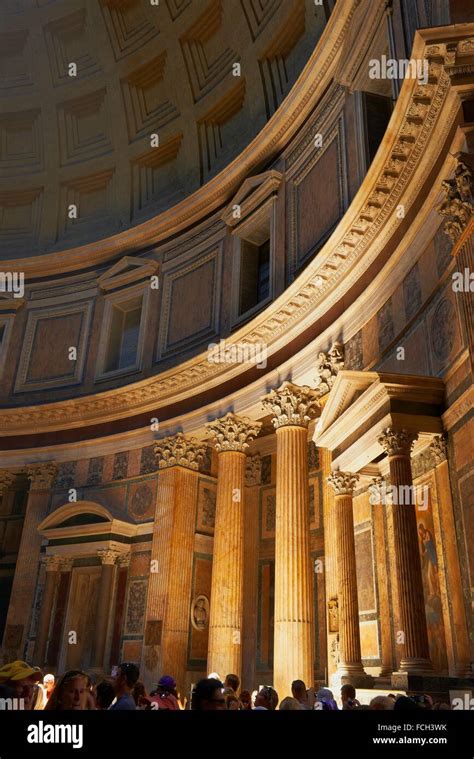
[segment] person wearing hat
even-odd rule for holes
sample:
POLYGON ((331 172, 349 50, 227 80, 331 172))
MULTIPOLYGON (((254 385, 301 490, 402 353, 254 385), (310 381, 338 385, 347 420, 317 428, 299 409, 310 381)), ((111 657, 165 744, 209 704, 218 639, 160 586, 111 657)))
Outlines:
POLYGON ((44 676, 43 681, 43 686, 45 687, 47 699, 48 701, 54 689, 55 683, 55 679, 54 675, 49 673, 44 676))
POLYGON ((146 700, 149 709, 172 710, 180 710, 176 689, 176 681, 171 675, 163 675, 160 679, 155 690, 151 693, 149 697, 145 697, 140 700, 140 705, 143 706, 146 700))
POLYGON ((29 666, 25 661, 17 660, 0 668, 0 695, 6 698, 10 698, 23 699, 22 709, 27 710, 31 710, 33 706, 34 685, 44 677, 39 669, 29 666))

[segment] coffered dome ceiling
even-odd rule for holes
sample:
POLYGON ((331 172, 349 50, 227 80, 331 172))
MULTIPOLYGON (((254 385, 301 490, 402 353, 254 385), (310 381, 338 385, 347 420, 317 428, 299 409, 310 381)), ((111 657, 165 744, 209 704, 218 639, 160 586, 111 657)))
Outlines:
POLYGON ((157 6, 150 0, 1 0, 0 17, 0 258, 7 260, 72 248, 114 235, 152 218, 188 196, 225 168, 248 145, 280 105, 309 58, 326 22, 328 3, 317 5, 311 0, 160 0, 157 6))

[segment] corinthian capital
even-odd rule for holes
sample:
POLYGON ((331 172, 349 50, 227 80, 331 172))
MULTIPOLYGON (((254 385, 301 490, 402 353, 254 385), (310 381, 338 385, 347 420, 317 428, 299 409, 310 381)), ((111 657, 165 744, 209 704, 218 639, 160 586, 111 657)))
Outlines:
POLYGON ((211 432, 215 439, 215 447, 218 452, 231 451, 245 452, 248 447, 250 442, 259 434, 262 424, 245 417, 239 417, 229 412, 226 416, 206 424, 207 429, 211 432))
POLYGON ((48 555, 44 559, 45 568, 46 572, 55 572, 59 571, 61 567, 62 561, 61 557, 54 555, 48 555))
POLYGON ((352 496, 356 485, 359 479, 358 475, 352 473, 336 471, 327 477, 327 481, 333 488, 336 495, 348 495, 352 496))
POLYGON ((405 456, 409 457, 413 446, 413 444, 418 437, 417 433, 410 432, 404 429, 400 430, 396 430, 391 427, 387 427, 379 437, 378 440, 379 443, 389 456, 405 456))
POLYGON ((446 434, 443 434, 434 438, 430 446, 430 450, 433 460, 435 466, 440 464, 447 459, 447 438, 446 434))
POLYGON ((42 464, 32 465, 27 467, 27 475, 30 482, 30 486, 31 490, 48 490, 52 488, 57 474, 57 466, 55 462, 47 462, 42 464))
POLYGON ((457 157, 457 163, 453 179, 443 180, 442 185, 445 196, 444 202, 436 210, 445 218, 444 231, 451 239, 455 243, 469 222, 474 212, 474 179, 472 157, 468 154, 459 153, 457 157))
POLYGON ((299 386, 286 381, 277 389, 275 389, 262 398, 262 403, 265 409, 271 412, 275 416, 272 420, 275 429, 286 426, 298 426, 307 427, 311 418, 315 416, 320 406, 318 400, 320 393, 312 389, 308 386, 299 386))
POLYGON ((118 551, 107 549, 101 549, 97 552, 100 559, 101 559, 102 565, 111 565, 115 564, 115 562, 119 554, 118 551))
POLYGON ((177 465, 194 470, 198 470, 199 464, 204 455, 206 447, 204 443, 195 438, 186 438, 184 434, 180 432, 175 435, 163 439, 156 442, 154 446, 156 461, 160 469, 177 465))
POLYGON ((14 481, 16 476, 7 470, 1 469, 0 472, 0 494, 1 494, 10 488, 14 481))

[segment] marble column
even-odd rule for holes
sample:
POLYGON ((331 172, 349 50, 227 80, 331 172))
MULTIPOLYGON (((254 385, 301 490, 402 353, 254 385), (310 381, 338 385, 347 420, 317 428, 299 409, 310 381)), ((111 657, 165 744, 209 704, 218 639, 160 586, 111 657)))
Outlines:
POLYGON ((290 695, 292 680, 301 679, 309 686, 314 682, 314 646, 315 642, 313 588, 314 579, 310 556, 309 497, 307 450, 308 425, 310 420, 319 410, 319 393, 306 386, 298 386, 285 381, 278 389, 274 390, 262 399, 263 406, 274 415, 272 421, 276 430, 277 444, 275 554, 274 669, 274 684, 280 699, 290 695))
POLYGON ((48 462, 43 464, 28 466, 27 475, 30 481, 30 486, 16 566, 5 629, 3 647, 10 658, 24 658, 24 649, 28 634, 30 621, 34 602, 42 537, 38 531, 39 525, 47 515, 51 492, 58 468, 54 462, 48 462))
POLYGON ((336 671, 339 658, 339 605, 337 581, 337 553, 336 524, 334 502, 334 490, 327 479, 331 473, 332 453, 328 448, 319 448, 322 476, 323 502, 324 546, 324 562, 326 610, 327 648, 327 676, 329 684, 336 671))
POLYGON ((246 451, 251 441, 260 431, 261 423, 229 413, 225 416, 206 425, 213 437, 218 456, 218 468, 210 611, 208 655, 207 667, 209 672, 217 672, 223 679, 228 673, 236 674, 241 678, 243 622, 243 570, 244 552, 243 548, 246 451))
POLYGON ((440 566, 439 574, 445 632, 447 640, 447 652, 450 675, 454 677, 472 677, 468 626, 464 601, 460 563, 457 545, 458 545, 451 491, 447 453, 447 444, 446 435, 434 437, 430 450, 435 468, 437 498, 433 500, 433 515, 440 566))
POLYGON ((45 580, 39 620, 33 657, 34 664, 42 667, 46 661, 46 650, 53 609, 55 594, 59 581, 61 562, 60 557, 54 555, 45 557, 45 580))
POLYGON ((128 572, 131 556, 130 552, 120 554, 117 559, 118 575, 116 584, 113 625, 111 643, 110 657, 108 670, 110 671, 112 667, 119 664, 120 660, 120 644, 123 626, 123 622, 125 610, 127 581, 128 577, 128 572))
POLYGON ((390 677, 392 672, 397 668, 397 660, 395 654, 395 648, 394 631, 398 629, 396 619, 398 612, 398 597, 396 585, 396 578, 391 570, 390 559, 394 552, 391 546, 391 532, 388 518, 391 513, 385 508, 381 508, 381 504, 386 504, 389 484, 384 477, 379 476, 372 479, 372 483, 369 487, 370 498, 374 505, 372 512, 373 532, 375 553, 376 573, 378 580, 378 600, 381 650, 380 654, 381 668, 378 677, 390 677))
POLYGON ((61 651, 61 644, 69 597, 74 559, 72 556, 60 557, 60 572, 52 623, 46 657, 46 662, 49 666, 60 667, 61 663, 61 658, 64 666, 68 654, 64 651, 61 651))
POLYGON ((336 676, 342 682, 349 682, 357 687, 370 685, 371 679, 365 672, 362 665, 361 654, 356 560, 355 549, 353 508, 353 492, 359 476, 351 473, 335 471, 327 478, 334 490, 334 502, 337 554, 337 576, 339 607, 339 661, 336 676))
POLYGON ((258 605, 258 587, 259 533, 259 501, 261 481, 261 458, 259 454, 247 455, 244 506, 244 583, 243 616, 242 667, 242 677, 241 688, 252 690, 256 682, 258 605))
POLYGON ((392 676, 393 687, 406 684, 408 675, 428 674, 432 672, 425 611, 421 565, 418 540, 416 511, 410 457, 412 446, 417 437, 415 433, 388 427, 377 440, 388 454, 390 474, 396 572, 399 600, 400 629, 397 633, 397 642, 403 651, 399 666, 399 671, 392 676))
POLYGON ((110 549, 102 549, 97 552, 102 564, 97 605, 95 636, 92 648, 91 665, 94 668, 105 671, 107 669, 105 659, 105 651, 107 634, 110 618, 110 612, 112 597, 112 591, 114 579, 115 563, 118 556, 118 552, 110 549))
POLYGON ((167 594, 163 620, 161 670, 162 674, 170 674, 175 677, 179 691, 183 693, 187 690, 186 676, 192 582, 195 527, 199 477, 198 472, 199 463, 203 458, 206 446, 195 438, 186 438, 181 432, 176 435, 157 442, 155 446, 155 452, 160 470, 168 470, 174 481, 173 492, 174 503, 171 532, 167 594))

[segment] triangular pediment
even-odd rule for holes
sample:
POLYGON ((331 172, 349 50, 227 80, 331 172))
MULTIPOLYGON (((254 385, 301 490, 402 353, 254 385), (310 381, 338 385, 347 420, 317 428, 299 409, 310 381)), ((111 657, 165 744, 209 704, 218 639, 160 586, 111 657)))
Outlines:
POLYGON ((276 193, 282 181, 282 174, 274 170, 270 170, 261 174, 250 177, 245 180, 234 197, 225 209, 221 217, 224 222, 229 226, 233 227, 239 224, 264 203, 270 197, 276 193), (236 206, 240 208, 239 215, 234 214, 236 206))
POLYGON ((151 259, 126 256, 117 262, 97 280, 101 289, 108 291, 121 287, 125 285, 137 282, 156 273, 158 267, 158 263, 151 259))

